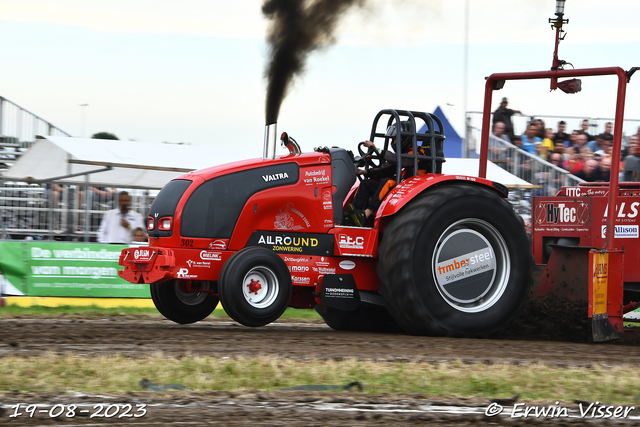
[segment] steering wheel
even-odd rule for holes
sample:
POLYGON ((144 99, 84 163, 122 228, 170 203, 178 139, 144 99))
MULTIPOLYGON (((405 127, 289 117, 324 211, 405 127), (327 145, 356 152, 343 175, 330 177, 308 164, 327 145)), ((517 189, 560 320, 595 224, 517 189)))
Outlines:
POLYGON ((358 151, 360 155, 359 162, 359 166, 364 166, 365 170, 371 168, 376 168, 381 166, 382 162, 382 157, 380 153, 373 147, 367 147, 366 153, 364 149, 366 147, 365 142, 360 142, 358 145, 358 151))

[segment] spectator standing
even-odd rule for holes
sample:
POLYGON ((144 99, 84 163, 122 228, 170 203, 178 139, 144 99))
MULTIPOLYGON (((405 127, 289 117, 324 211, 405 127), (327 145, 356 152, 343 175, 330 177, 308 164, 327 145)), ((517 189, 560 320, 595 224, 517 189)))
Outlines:
MULTIPOLYGON (((573 146, 577 146, 581 148, 587 148, 586 145, 588 142, 588 135, 583 132, 579 132, 575 137, 575 141, 574 139, 575 145, 573 146)), ((590 149, 592 153, 594 151, 590 149)))
POLYGON ((554 144, 553 154, 554 153, 556 153, 560 154, 562 161, 562 167, 565 167, 565 162, 569 160, 570 156, 567 151, 569 150, 562 141, 556 140, 554 144))
POLYGON ((574 174, 583 168, 583 163, 579 147, 569 147, 566 151, 570 158, 566 160, 563 167, 572 174, 574 174))
POLYGON ((62 199, 63 187, 56 183, 45 183, 45 190, 48 200, 50 200, 51 206, 54 208, 58 208, 60 203, 62 199))
POLYGON ((133 242, 136 243, 144 243, 148 241, 146 231, 141 227, 137 227, 133 232, 133 242))
POLYGON ((613 135, 613 123, 611 122, 607 122, 605 125, 605 129, 604 133, 606 134, 613 135))
POLYGON ((505 133, 506 131, 506 127, 504 123, 502 122, 495 122, 493 128, 493 135, 497 138, 501 139, 507 142, 511 143, 511 138, 505 133))
POLYGON ((507 154, 508 148, 502 143, 500 141, 511 143, 509 136, 505 134, 505 126, 503 122, 496 122, 493 127, 492 137, 489 140, 489 148, 490 160, 496 163, 502 168, 506 168, 507 154))
POLYGON ((543 144, 546 148, 548 153, 552 152, 554 149, 554 143, 555 135, 552 128, 546 128, 543 140, 543 144))
POLYGON ((547 161, 548 157, 548 151, 546 147, 543 143, 539 141, 535 143, 535 155, 539 158, 545 161, 547 161))
POLYGON ((507 170, 519 177, 527 181, 531 182, 531 163, 527 155, 522 154, 521 151, 526 151, 523 146, 521 137, 517 135, 513 137, 513 144, 516 148, 509 149, 508 152, 507 164, 508 166, 507 170))
POLYGON ((640 142, 640 136, 637 135, 633 135, 629 137, 626 147, 624 147, 621 151, 621 159, 625 159, 630 153, 630 149, 631 145, 638 145, 640 142))
POLYGON ((613 136, 605 133, 604 136, 604 144, 603 149, 604 153, 603 157, 612 157, 613 151, 613 136))
POLYGON ((588 182, 594 182, 600 180, 601 176, 600 170, 598 166, 598 162, 594 159, 590 159, 585 161, 583 169, 579 171, 574 174, 575 176, 584 180, 588 182))
POLYGON ((522 140, 522 148, 531 154, 536 154, 535 143, 538 142, 542 143, 542 139, 537 136, 536 137, 537 129, 535 124, 530 123, 527 127, 525 134, 523 134, 521 138, 522 140))
POLYGON ((550 156, 549 162, 558 167, 563 168, 563 158, 561 153, 557 152, 553 152, 550 156))
POLYGON ((536 128, 536 134, 539 138, 544 139, 545 137, 545 125, 543 120, 539 119, 536 119, 532 121, 536 128))
POLYGON ((134 211, 130 210, 131 200, 129 194, 125 191, 121 191, 118 196, 118 202, 119 208, 110 210, 106 212, 100 225, 98 232, 98 242, 103 243, 111 243, 130 244, 133 240, 133 230, 139 227, 144 229, 144 222, 141 215, 134 211))
POLYGON ((587 142, 585 146, 590 149, 595 153, 600 150, 604 151, 605 145, 605 134, 598 134, 593 141, 591 141, 587 142))
POLYGON ((558 130, 555 135, 553 140, 554 142, 559 141, 564 142, 565 146, 569 146, 569 135, 565 132, 566 128, 566 123, 565 121, 561 121, 559 122, 558 123, 558 130))
POLYGON ((513 145, 514 145, 518 148, 524 150, 524 149, 522 146, 522 138, 519 136, 514 136, 514 138, 512 140, 513 145))
POLYGON ((511 140, 513 140, 514 132, 513 126, 511 118, 514 114, 522 114, 521 111, 507 108, 508 104, 508 101, 506 97, 504 97, 501 102, 499 107, 494 111, 493 115, 493 119, 492 123, 501 122, 505 123, 505 132, 511 140))
POLYGON ((625 157, 624 162, 624 172, 623 181, 631 181, 640 182, 640 150, 638 142, 637 143, 637 136, 634 141, 629 143, 629 155, 625 157))
POLYGON ((599 164, 600 174, 600 179, 598 180, 608 182, 610 181, 611 167, 611 161, 612 161, 611 157, 604 157, 604 158, 600 160, 599 164))
MULTIPOLYGON (((563 182, 564 173, 555 169, 556 168, 551 168, 547 175, 547 178, 545 194, 550 195, 555 195, 559 191, 562 186, 563 182)), ((553 165, 557 167, 562 169, 562 165, 563 161, 562 155, 558 152, 550 153, 550 158, 549 162, 553 165)), ((559 141, 558 143, 564 145, 564 143, 559 141)))
POLYGON ((589 134, 589 125, 590 127, 589 121, 588 119, 584 119, 581 124, 581 129, 583 133, 587 136, 587 141, 590 141, 596 138, 589 134))
POLYGON ((579 130, 574 130, 569 136, 567 147, 573 147, 578 145, 576 141, 577 136, 581 133, 580 132, 579 130))

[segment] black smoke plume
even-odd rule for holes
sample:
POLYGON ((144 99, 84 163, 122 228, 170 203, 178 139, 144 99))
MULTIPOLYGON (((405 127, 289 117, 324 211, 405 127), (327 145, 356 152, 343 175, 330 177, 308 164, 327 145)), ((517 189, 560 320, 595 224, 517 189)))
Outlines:
POLYGON ((268 37, 268 41, 270 45, 270 59, 265 73, 268 81, 266 104, 266 124, 276 123, 283 99, 286 95, 288 86, 296 75, 304 71, 304 65, 309 54, 323 45, 332 41, 332 35, 340 15, 352 6, 364 4, 365 0, 265 0, 262 7, 262 12, 271 22, 268 37))

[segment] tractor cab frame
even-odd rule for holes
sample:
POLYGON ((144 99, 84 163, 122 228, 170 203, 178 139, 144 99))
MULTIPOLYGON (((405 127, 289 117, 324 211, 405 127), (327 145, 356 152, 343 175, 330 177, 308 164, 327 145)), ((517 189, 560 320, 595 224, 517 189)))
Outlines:
MULTIPOLYGON (((412 162, 412 170, 418 171, 418 164, 422 161, 429 162, 430 166, 427 171, 438 174, 442 173, 442 165, 445 161, 443 145, 445 138, 442 121, 436 115, 423 112, 387 109, 379 112, 374 119, 370 136, 370 141, 374 142, 380 139, 384 140, 384 147, 378 157, 371 149, 366 155, 378 158, 384 157, 384 153, 389 152, 392 145, 396 147, 401 147, 404 140, 409 138, 411 146, 409 150, 396 149, 396 177, 400 177, 399 182, 404 178, 402 170, 407 161, 412 162), (420 132, 417 126, 416 119, 420 119, 424 124, 420 132), (424 154, 419 154, 418 146, 425 147, 424 154), (379 128, 386 123, 386 127, 379 128)), ((365 162, 365 168, 371 168, 372 162, 365 162)))

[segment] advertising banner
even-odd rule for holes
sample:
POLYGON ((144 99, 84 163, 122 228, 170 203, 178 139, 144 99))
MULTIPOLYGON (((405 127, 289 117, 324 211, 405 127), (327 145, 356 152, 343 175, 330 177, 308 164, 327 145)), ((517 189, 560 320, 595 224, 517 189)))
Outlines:
POLYGON ((132 284, 120 278, 118 274, 120 268, 118 261, 121 251, 128 245, 99 244, 71 242, 50 242, 28 241, 20 242, 0 242, 0 272, 4 276, 5 284, 3 293, 32 296, 71 297, 113 297, 150 298, 149 286, 142 284, 132 284), (14 292, 7 292, 7 288, 14 292))
POLYGON ((609 254, 592 251, 590 254, 592 257, 592 278, 592 286, 593 294, 592 298, 593 314, 607 314, 607 302, 608 272, 609 254))

